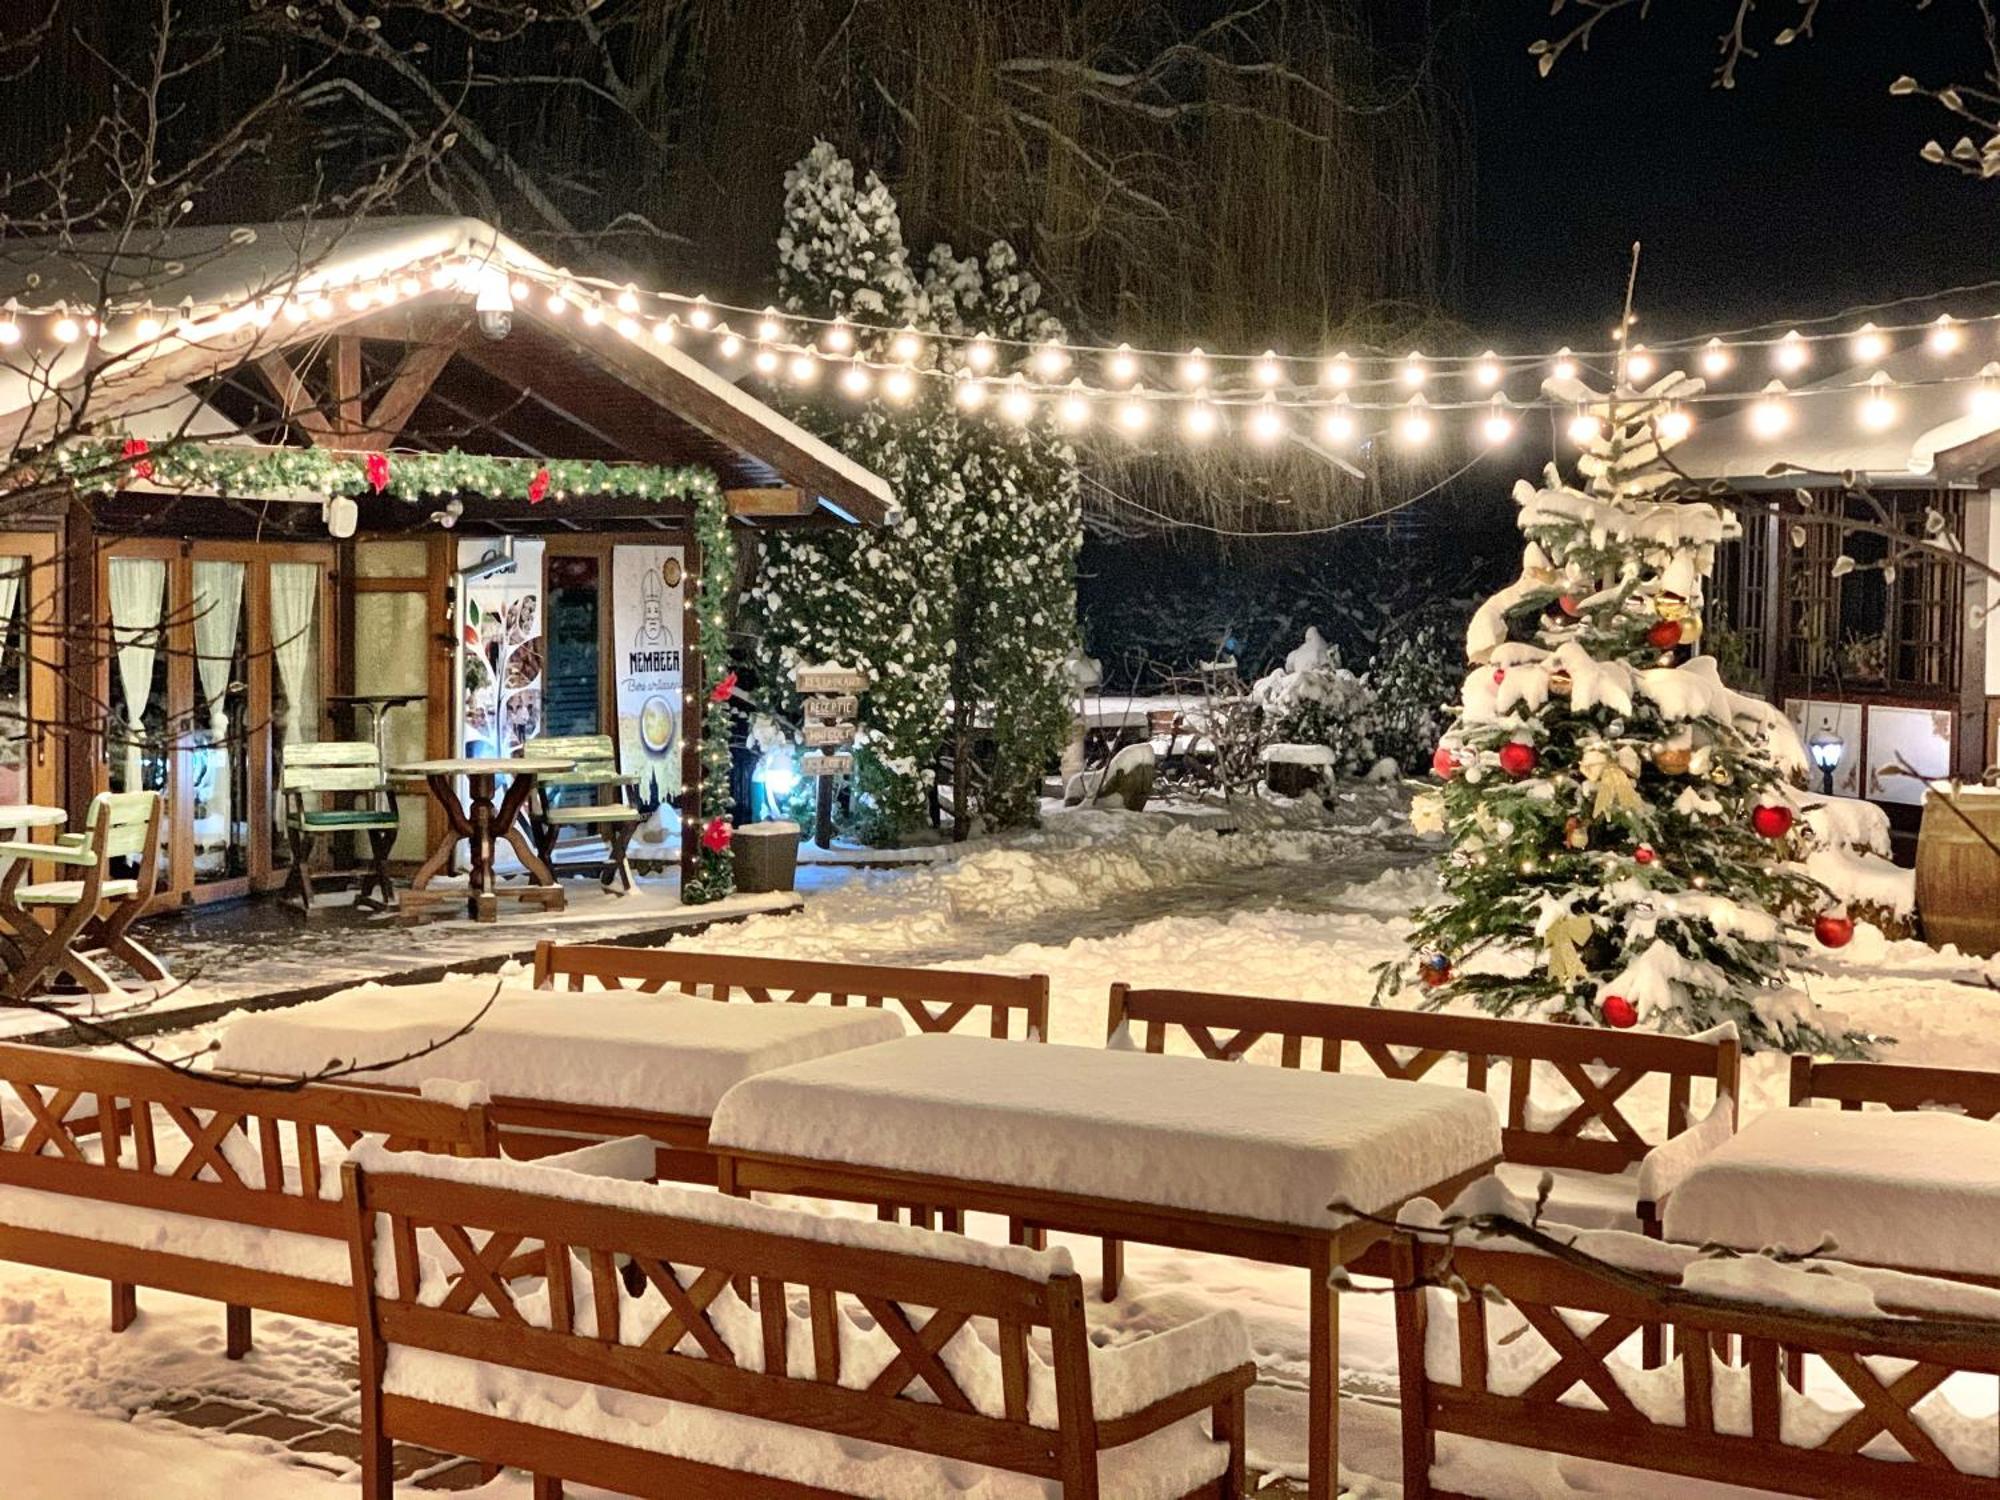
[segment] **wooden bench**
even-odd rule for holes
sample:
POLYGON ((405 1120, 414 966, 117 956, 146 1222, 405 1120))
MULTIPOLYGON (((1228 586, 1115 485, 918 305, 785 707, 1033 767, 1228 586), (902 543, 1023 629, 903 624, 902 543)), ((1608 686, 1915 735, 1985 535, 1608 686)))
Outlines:
POLYGON ((529 759, 544 758, 573 761, 571 770, 538 776, 530 807, 530 821, 537 853, 553 871, 556 842, 566 828, 597 829, 605 838, 608 854, 599 878, 607 890, 615 879, 626 894, 634 887, 627 853, 630 840, 644 818, 627 791, 636 785, 639 777, 621 772, 614 740, 605 734, 536 737, 522 746, 519 753, 529 759), (583 791, 587 800, 565 802, 558 795, 565 791, 583 791))
POLYGON ((837 1006, 895 1007, 923 1032, 947 1033, 982 1015, 988 1036, 1009 1038, 1016 1016, 1024 1039, 1047 1040, 1049 984, 1046 976, 835 963, 609 945, 566 945, 543 941, 536 945, 534 986, 579 991, 592 979, 605 988, 627 988, 649 993, 671 992, 727 1001, 737 993, 756 1003, 805 1003, 819 1000, 837 1006))
MULTIPOLYGON (((1339 1071, 1350 1043, 1386 1078, 1423 1081, 1447 1058, 1464 1059, 1466 1087, 1487 1092, 1498 1060, 1506 1063, 1502 1175, 1532 1201, 1542 1170, 1553 1177, 1550 1216, 1581 1227, 1637 1227, 1658 1236, 1657 1207, 1637 1198, 1637 1183, 1625 1177, 1658 1145, 1692 1128, 1698 1109, 1728 1098, 1732 1124, 1740 1065, 1740 1046, 1733 1036, 1699 1039, 1564 1025, 1269 998, 1112 985, 1106 1034, 1116 1040, 1122 1031, 1149 1052, 1165 1051, 1170 1033, 1180 1033, 1209 1059, 1240 1060, 1265 1039, 1275 1040, 1280 1065, 1339 1071), (1642 1082, 1660 1077, 1667 1084, 1663 1118, 1650 1134, 1636 1126, 1620 1101, 1642 1082), (1546 1064, 1573 1094, 1576 1102, 1553 1119, 1539 1119, 1531 1097, 1535 1064, 1546 1064), (1696 1099, 1695 1083, 1705 1083, 1707 1099, 1696 1099)), ((1107 1299, 1116 1295, 1122 1263, 1119 1245, 1107 1242, 1104 1280, 1107 1299)), ((1353 1268, 1371 1275, 1384 1274, 1387 1244, 1375 1248, 1353 1268)))
POLYGON ((228 1357, 239 1358, 251 1347, 251 1308, 337 1323, 351 1323, 354 1307, 342 1245, 349 1232, 337 1185, 323 1168, 365 1135, 384 1135, 392 1144, 471 1154, 490 1154, 495 1140, 485 1109, 327 1084, 262 1089, 194 1077, 161 1066, 22 1045, 0 1044, 0 1258, 109 1280, 113 1331, 125 1329, 137 1314, 136 1287, 147 1286, 225 1302, 228 1357))
POLYGON ((1993 1500, 2000 1492, 1990 1461, 1962 1468, 1948 1430, 1992 1433, 1991 1377, 2000 1373, 2000 1322, 1966 1318, 1963 1286, 1836 1267, 1766 1266, 1798 1307, 1682 1285, 1699 1253, 1690 1247, 1650 1246, 1624 1264, 1579 1264, 1545 1255, 1398 1236, 1392 1243, 1400 1372, 1403 1494, 1410 1500, 1467 1500, 1472 1457, 1437 1473, 1439 1433, 1822 1500, 1868 1500, 1896 1494, 1935 1500, 1993 1500), (1913 1414, 1913 1408, 1961 1372, 1985 1375, 1986 1412, 1913 1414), (1670 1336, 1679 1357, 1668 1367, 1642 1371, 1628 1358, 1631 1341, 1656 1347, 1670 1336), (1874 1299, 1881 1316, 1836 1315, 1832 1288, 1874 1299), (1456 1379, 1439 1374, 1438 1350, 1456 1348, 1456 1379), (1660 1271, 1663 1251, 1683 1260, 1677 1273, 1660 1271))
POLYGON ((395 908, 396 898, 387 862, 399 828, 397 797, 386 776, 379 745, 369 740, 292 743, 284 749, 279 783, 285 806, 285 826, 291 859, 284 893, 296 895, 305 914, 312 912, 313 890, 310 860, 317 847, 333 834, 365 833, 370 847, 369 861, 356 889, 356 904, 377 909, 395 908), (325 798, 348 795, 355 805, 344 807, 326 806, 325 798), (308 796, 320 799, 321 806, 307 807, 308 796))
POLYGON ((559 1500, 565 1479, 631 1494, 708 1500, 936 1492, 971 1483, 966 1465, 1059 1482, 1065 1500, 1242 1496, 1244 1394, 1256 1375, 1241 1319, 1229 1312, 1117 1349, 1091 1347, 1080 1281, 1063 1253, 994 1246, 918 1229, 787 1211, 662 1185, 577 1183, 532 1165, 389 1156, 364 1147, 346 1166, 360 1345, 363 1496, 391 1500, 391 1443, 409 1441, 534 1473, 536 1500, 559 1500), (495 1270, 538 1239, 547 1297, 520 1297, 495 1270), (455 1285, 424 1265, 415 1247, 429 1231, 459 1260, 455 1285), (598 1388, 595 1397, 549 1399, 548 1377, 598 1388))
POLYGON ((1836 1101, 1844 1111, 1858 1111, 1875 1104, 1900 1113, 1931 1108, 1949 1109, 1975 1119, 1991 1121, 2000 1116, 2000 1072, 1869 1062, 1830 1062, 1795 1053, 1790 1062, 1790 1105, 1800 1108, 1819 1100, 1836 1101))

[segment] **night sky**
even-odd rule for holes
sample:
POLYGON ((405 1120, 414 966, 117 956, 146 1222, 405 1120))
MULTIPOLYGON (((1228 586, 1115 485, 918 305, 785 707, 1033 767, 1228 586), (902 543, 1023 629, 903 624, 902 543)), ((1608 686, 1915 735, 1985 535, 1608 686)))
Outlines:
MULTIPOLYGON (((1643 332, 1656 338, 1772 318, 1808 315, 2000 276, 2000 181, 1982 183, 1918 159, 1919 148, 1934 135, 1948 148, 1962 123, 1926 99, 1889 97, 1889 81, 1906 71, 1928 85, 1978 84, 1986 55, 1969 0, 1939 0, 1923 12, 1910 0, 1822 8, 1814 37, 1745 62, 1733 92, 1711 88, 1716 42, 1730 0, 1675 0, 1604 21, 1589 53, 1569 52, 1548 79, 1538 77, 1525 48, 1551 27, 1546 4, 1491 0, 1478 8, 1469 52, 1478 185, 1463 316, 1478 330, 1538 343, 1578 342, 1615 322, 1630 241, 1644 242, 1639 300, 1643 332)), ((1760 6, 1766 36, 1794 14, 1790 0, 1760 6)), ((1964 301, 1977 311, 2000 303, 1996 290, 1964 301)))

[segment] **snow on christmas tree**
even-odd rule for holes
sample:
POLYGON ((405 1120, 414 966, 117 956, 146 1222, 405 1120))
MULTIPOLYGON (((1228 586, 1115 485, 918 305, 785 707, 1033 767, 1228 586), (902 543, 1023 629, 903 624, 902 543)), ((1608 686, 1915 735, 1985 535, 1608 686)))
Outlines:
MULTIPOLYGON (((1660 497, 1676 477, 1662 460, 1662 442, 1675 435, 1674 404, 1699 392, 1700 382, 1671 374, 1649 389, 1608 398, 1573 382, 1550 382, 1548 391, 1598 422, 1579 463, 1585 487, 1566 485, 1552 464, 1540 489, 1523 480, 1514 491, 1526 542, 1520 579, 1484 603, 1468 628, 1466 677, 1457 717, 1438 747, 1432 769, 1445 783, 1412 806, 1418 828, 1449 833, 1453 847, 1442 863, 1443 901, 1419 913, 1411 940, 1417 977, 1433 990, 1432 1005, 1464 997, 1488 1012, 1687 1033, 1734 1021, 1747 1046, 1855 1052, 1865 1039, 1832 1028, 1790 979, 1809 957, 1790 922, 1828 905, 1830 897, 1789 858, 1786 842, 1801 806, 1806 757, 1791 726, 1772 705, 1729 689, 1700 648, 1703 590, 1717 544, 1737 534, 1736 518, 1714 505, 1660 497)), ((1409 965, 1384 967, 1382 993, 1401 985, 1409 965)))

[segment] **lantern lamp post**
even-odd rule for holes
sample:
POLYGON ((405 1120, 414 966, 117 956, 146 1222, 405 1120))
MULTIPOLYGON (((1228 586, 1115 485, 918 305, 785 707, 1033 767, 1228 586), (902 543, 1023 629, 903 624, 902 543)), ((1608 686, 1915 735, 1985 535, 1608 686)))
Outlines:
POLYGON ((1810 737, 1807 743, 1807 749, 1812 762, 1821 774, 1823 794, 1830 796, 1834 794, 1834 777, 1847 749, 1845 740, 1832 730, 1830 721, 1823 721, 1821 728, 1810 737))

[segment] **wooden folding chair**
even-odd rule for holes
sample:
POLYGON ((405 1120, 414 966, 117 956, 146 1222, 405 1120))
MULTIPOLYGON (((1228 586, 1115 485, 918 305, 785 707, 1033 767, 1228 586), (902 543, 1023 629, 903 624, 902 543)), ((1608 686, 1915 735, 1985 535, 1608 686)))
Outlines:
POLYGON ((561 833, 568 828, 593 828, 603 833, 608 855, 599 878, 608 890, 615 878, 626 893, 634 887, 627 855, 628 844, 644 817, 627 795, 639 778, 620 771, 615 743, 609 735, 543 736, 526 742, 519 753, 530 759, 543 756, 574 761, 571 771, 538 777, 530 818, 532 835, 539 857, 554 870, 554 850, 561 833), (557 795, 568 788, 586 792, 588 801, 562 802, 557 795), (608 789, 611 800, 599 800, 608 789))
POLYGON ((291 858, 284 894, 297 894, 302 911, 311 914, 313 893, 310 858, 325 836, 345 832, 366 833, 370 849, 369 867, 362 873, 355 904, 376 909, 393 909, 398 903, 386 862, 400 826, 396 794, 385 775, 380 748, 370 741, 328 741, 293 744, 284 750, 279 787, 285 800, 285 823, 291 858), (353 793, 355 805, 347 807, 324 806, 326 796, 353 793), (309 808, 305 801, 310 794, 320 804, 309 808))
POLYGON ((0 914, 19 948, 19 962, 4 986, 8 998, 22 998, 35 991, 52 971, 67 973, 87 992, 101 995, 119 988, 95 959, 102 954, 114 955, 147 981, 171 978, 161 960, 129 935, 128 930, 155 893, 158 873, 159 794, 152 791, 98 794, 90 803, 83 832, 61 835, 53 844, 0 843, 0 857, 13 859, 0 883, 0 914), (37 860, 81 870, 78 878, 29 883, 26 878, 37 860), (136 869, 131 877, 112 877, 109 866, 116 859, 131 859, 136 869), (46 928, 31 912, 45 909, 55 914, 46 928))

